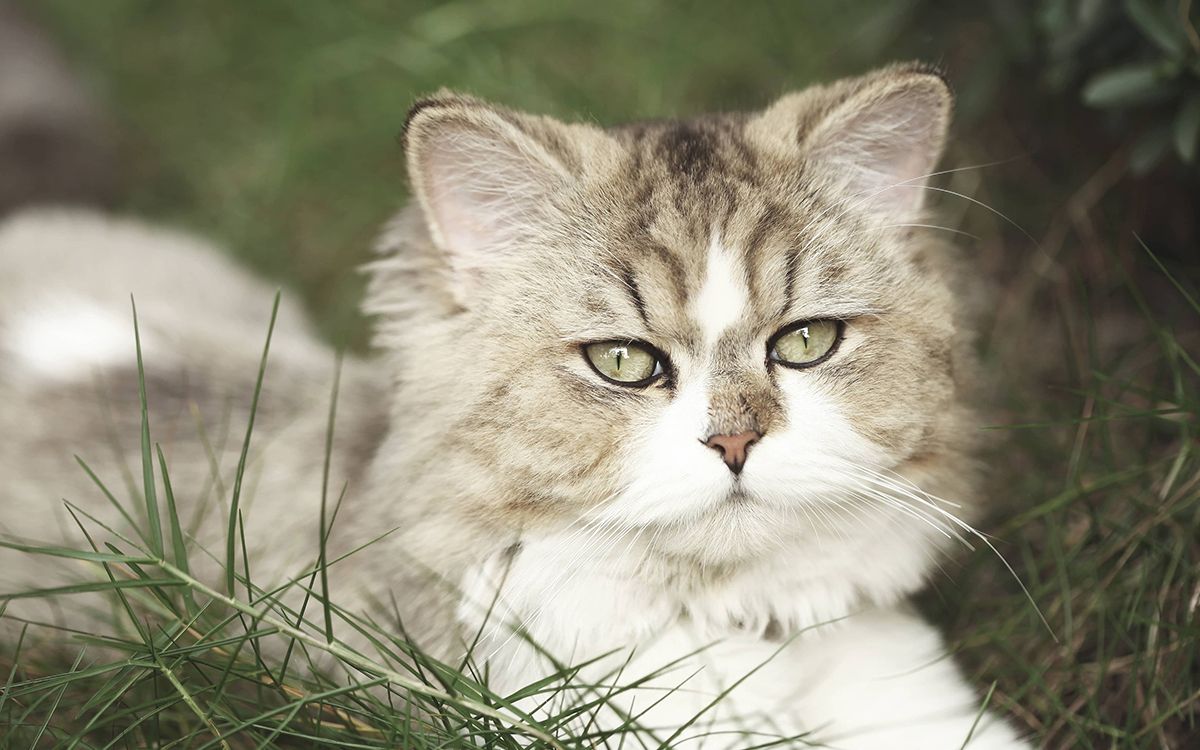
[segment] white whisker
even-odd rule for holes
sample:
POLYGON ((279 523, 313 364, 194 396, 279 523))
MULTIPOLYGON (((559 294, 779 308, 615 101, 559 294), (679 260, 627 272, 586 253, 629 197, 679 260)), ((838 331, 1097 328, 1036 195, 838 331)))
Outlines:
POLYGON ((891 480, 865 467, 857 467, 862 473, 860 477, 869 481, 873 481, 897 491, 901 491, 904 495, 941 515, 964 531, 980 540, 1001 562, 1018 585, 1047 630, 1057 643, 1056 634, 1025 584, 1009 561, 1003 556, 987 536, 953 514, 938 506, 929 494, 909 482, 909 484, 921 494, 919 495, 891 480))

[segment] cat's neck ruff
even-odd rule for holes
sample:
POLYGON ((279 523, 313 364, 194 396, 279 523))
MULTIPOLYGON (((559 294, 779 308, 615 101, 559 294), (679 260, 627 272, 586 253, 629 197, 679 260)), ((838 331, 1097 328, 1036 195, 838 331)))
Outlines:
MULTIPOLYGON (((867 518, 847 512, 828 513, 807 532, 761 545, 758 550, 719 561, 695 553, 713 549, 714 543, 703 527, 621 529, 599 525, 581 525, 546 533, 525 533, 491 557, 486 565, 468 571, 461 584, 466 597, 459 613, 470 613, 499 596, 511 616, 539 642, 555 643, 580 637, 581 621, 590 638, 605 641, 627 629, 626 638, 651 632, 684 619, 716 639, 742 633, 768 638, 788 638, 871 607, 888 606, 920 587, 934 560, 927 532, 883 513, 867 518), (570 613, 561 623, 553 613, 570 613)), ((479 617, 466 614, 464 624, 480 626, 479 617)), ((727 518, 712 522, 728 532, 727 518)))

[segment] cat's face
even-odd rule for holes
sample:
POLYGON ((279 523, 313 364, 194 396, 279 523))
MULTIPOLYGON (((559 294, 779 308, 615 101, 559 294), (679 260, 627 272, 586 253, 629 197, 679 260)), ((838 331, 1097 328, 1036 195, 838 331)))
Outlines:
POLYGON ((520 115, 447 94, 416 108, 406 133, 411 175, 442 264, 430 270, 450 301, 440 330, 452 341, 426 341, 420 348, 432 363, 454 368, 445 397, 462 394, 461 417, 447 427, 447 451, 468 444, 466 463, 481 471, 479 502, 531 525, 539 518, 598 519, 631 527, 687 529, 708 558, 720 559, 802 534, 824 516, 874 512, 871 497, 954 447, 957 409, 951 357, 955 334, 946 282, 926 257, 928 240, 916 233, 925 181, 940 152, 950 98, 940 78, 915 69, 893 70, 784 98, 763 113, 637 125, 610 131, 520 115))

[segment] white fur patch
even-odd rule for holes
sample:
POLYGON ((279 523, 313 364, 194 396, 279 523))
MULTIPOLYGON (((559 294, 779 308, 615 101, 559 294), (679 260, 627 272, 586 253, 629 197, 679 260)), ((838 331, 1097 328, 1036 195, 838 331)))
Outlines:
POLYGON ((596 519, 638 526, 677 520, 695 515, 726 497, 731 485, 730 473, 717 454, 702 443, 708 421, 707 379, 701 378, 684 384, 670 404, 625 447, 630 468, 628 482, 622 493, 598 511, 596 519))
POLYGON ((845 466, 878 466, 888 458, 880 448, 854 430, 834 401, 811 373, 784 371, 777 378, 787 414, 787 426, 765 436, 754 449, 743 473, 743 483, 747 490, 761 499, 783 506, 810 501, 827 493, 836 493, 846 485, 845 466))
MULTIPOLYGON (((691 727, 672 747, 732 750, 804 733, 810 743, 850 750, 893 748, 900 750, 1028 750, 1011 729, 991 715, 979 716, 980 699, 947 658, 936 630, 916 617, 895 611, 869 609, 777 641, 732 626, 710 631, 697 619, 694 599, 684 607, 674 591, 657 589, 638 578, 636 561, 620 533, 583 529, 525 542, 513 559, 502 553, 463 579, 471 607, 460 607, 460 621, 481 638, 474 654, 491 678, 491 687, 505 694, 559 671, 555 662, 585 666, 555 701, 582 701, 598 690, 609 695, 609 703, 594 715, 584 711, 578 725, 620 726, 627 715, 637 715, 643 727, 691 727), (511 627, 521 624, 523 635, 514 635, 511 627)), ((540 693, 518 701, 519 707, 535 715, 559 711, 540 693)))
POLYGON ((87 375, 94 367, 132 362, 135 354, 132 324, 96 304, 82 299, 60 299, 15 318, 5 339, 3 349, 9 352, 22 367, 40 377, 59 380, 69 380, 87 375))
POLYGON ((714 235, 709 248, 705 280, 698 295, 694 298, 691 313, 700 326, 707 345, 711 347, 724 331, 744 316, 749 300, 743 269, 735 257, 722 246, 719 236, 714 235))

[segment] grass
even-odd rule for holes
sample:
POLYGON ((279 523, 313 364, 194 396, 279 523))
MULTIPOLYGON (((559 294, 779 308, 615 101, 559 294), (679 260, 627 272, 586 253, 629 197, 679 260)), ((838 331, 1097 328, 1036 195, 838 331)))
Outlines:
MULTIPOLYGON (((904 26, 911 3, 674 3, 621 0, 601 6, 529 0, 507 2, 183 3, 124 0, 96 3, 44 0, 38 5, 119 119, 126 169, 122 210, 187 226, 224 242, 241 261, 300 290, 330 341, 362 347, 367 329, 354 310, 361 287, 353 268, 366 258, 373 231, 404 198, 402 163, 394 137, 411 100, 444 84, 528 109, 608 121, 760 104, 783 90, 885 61, 898 47, 938 62, 960 54, 952 43, 904 26)), ((1001 116, 962 132, 952 166, 1000 161, 1000 166, 954 174, 950 187, 1015 216, 1034 241, 980 208, 946 197, 946 218, 980 239, 968 243, 982 273, 998 281, 983 317, 985 367, 1005 374, 989 425, 995 516, 986 528, 1050 622, 1052 637, 1003 565, 986 550, 951 564, 921 600, 990 702, 1050 748, 1185 748, 1200 735, 1200 319, 1189 249, 1136 240, 1137 218, 1137 193, 1110 175, 1123 156, 1066 151, 1072 169, 1040 170, 1001 116)), ((120 641, 64 632, 65 657, 14 643, 0 659, 0 722, 6 747, 517 747, 541 731, 574 748, 596 743, 569 722, 575 705, 540 725, 518 716, 475 675, 417 652, 395 633, 337 610, 323 593, 323 550, 291 585, 307 595, 297 610, 255 585, 244 567, 237 513, 231 513, 227 548, 210 551, 228 563, 225 591, 211 590, 190 576, 167 467, 147 425, 142 436, 144 498, 160 522, 136 539, 87 550, 40 550, 96 564, 128 624, 120 641), (368 634, 376 654, 350 653, 325 637, 333 620, 368 634), (329 650, 339 657, 344 672, 300 676, 329 650), (117 660, 93 659, 104 648, 124 654, 117 660)), ((1038 122, 1043 131, 1064 130, 1057 143, 1071 145, 1070 123, 1038 122)), ((634 725, 627 746, 640 747, 634 725)))
POLYGON ((1074 368, 1069 380, 1036 395, 1036 404, 1018 408, 1041 418, 1007 428, 993 490, 1016 495, 1011 516, 998 519, 993 531, 1057 633, 1057 641, 1036 633, 1037 620, 1000 570, 986 558, 975 556, 954 578, 955 591, 931 603, 981 679, 998 680, 995 701, 1032 729, 1047 747, 1183 748, 1200 735, 1200 460, 1196 435, 1200 414, 1200 368, 1194 358, 1200 311, 1190 299, 1186 311, 1168 325, 1146 301, 1144 290, 1128 278, 1103 299, 1080 300, 1080 308, 1063 310, 1065 349, 1074 368), (1138 309, 1142 316, 1135 335, 1112 341, 1100 324, 1109 319, 1101 310, 1115 301, 1138 309))

